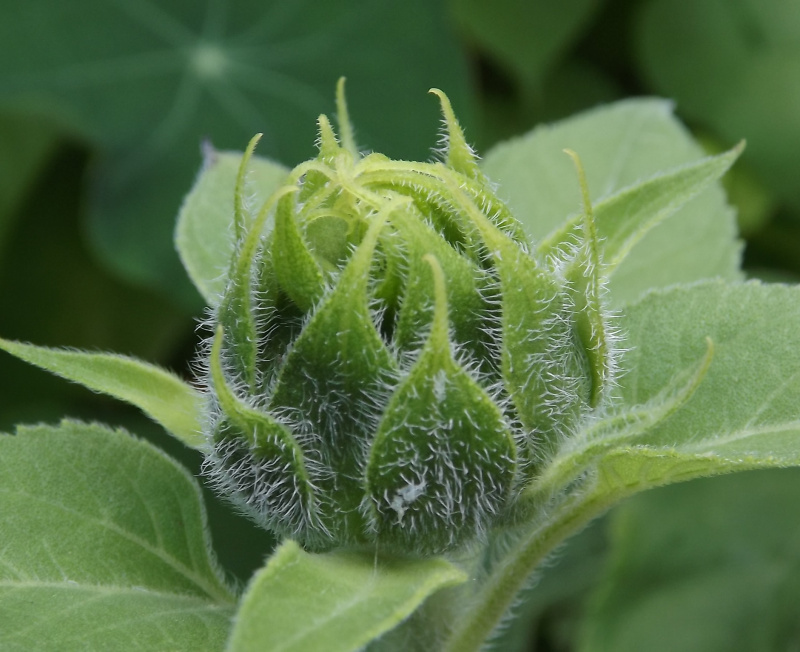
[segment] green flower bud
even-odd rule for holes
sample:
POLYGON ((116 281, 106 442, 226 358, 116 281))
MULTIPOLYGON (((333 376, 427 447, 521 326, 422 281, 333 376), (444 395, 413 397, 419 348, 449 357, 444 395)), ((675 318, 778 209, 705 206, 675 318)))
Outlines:
POLYGON ((518 495, 553 449, 605 403, 615 372, 614 336, 603 303, 602 276, 589 205, 582 237, 564 248, 563 256, 545 262, 531 249, 520 226, 481 171, 444 94, 437 90, 444 114, 445 146, 441 162, 394 161, 376 153, 361 155, 355 148, 340 84, 338 100, 341 144, 325 115, 319 118, 319 156, 296 167, 256 216, 244 211, 239 188, 235 226, 239 241, 224 294, 214 315, 214 334, 207 361, 210 412, 207 435, 211 446, 204 470, 219 488, 260 524, 313 550, 374 546, 406 554, 438 554, 479 539, 493 527, 514 521, 518 495))

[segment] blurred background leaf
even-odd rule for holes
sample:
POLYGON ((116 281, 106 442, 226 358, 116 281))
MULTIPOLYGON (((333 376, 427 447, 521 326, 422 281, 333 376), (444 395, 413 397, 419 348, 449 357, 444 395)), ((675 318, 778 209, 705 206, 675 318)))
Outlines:
POLYGON ((800 185, 797 181, 797 169, 800 162, 800 11, 796 2, 789 0, 653 0, 644 6, 637 40, 638 62, 645 78, 658 93, 679 98, 682 110, 696 122, 706 125, 728 141, 734 142, 744 135, 748 140, 748 153, 752 164, 764 181, 784 200, 800 208, 800 185))
POLYGON ((796 507, 800 484, 800 474, 795 469, 739 474, 660 489, 637 497, 615 511, 610 521, 611 555, 585 626, 580 652, 673 652, 763 652, 800 648, 800 622, 797 611, 800 592, 800 519, 796 507))
POLYGON ((88 207, 90 243, 103 262, 126 279, 198 305, 171 245, 175 213, 200 163, 199 142, 208 137, 216 147, 242 149, 255 132, 264 132, 260 153, 292 165, 312 155, 317 114, 332 110, 335 82, 342 74, 349 78, 348 94, 362 143, 401 158, 426 156, 435 134, 436 105, 424 93, 433 85, 445 87, 465 120, 470 121, 465 63, 449 31, 440 4, 426 0, 332 0, 321 4, 295 0, 252 1, 194 0, 85 0, 67 3, 56 0, 6 0, 0 25, 0 105, 49 119, 80 136, 96 153, 90 169, 88 207))

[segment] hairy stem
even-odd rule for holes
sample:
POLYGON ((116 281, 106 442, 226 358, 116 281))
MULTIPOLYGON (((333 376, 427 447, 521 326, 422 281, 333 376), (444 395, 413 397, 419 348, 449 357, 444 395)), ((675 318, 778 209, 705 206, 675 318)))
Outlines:
POLYGON ((542 561, 561 543, 587 525, 591 520, 605 512, 619 497, 590 492, 558 508, 552 517, 521 540, 498 564, 472 602, 468 610, 461 615, 444 648, 445 652, 472 652, 480 650, 505 615, 519 592, 542 561))

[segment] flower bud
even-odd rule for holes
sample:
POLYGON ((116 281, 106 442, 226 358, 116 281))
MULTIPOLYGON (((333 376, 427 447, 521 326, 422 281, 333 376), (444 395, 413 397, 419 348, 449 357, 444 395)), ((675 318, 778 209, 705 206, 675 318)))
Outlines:
POLYGON ((615 371, 607 314, 602 303, 602 279, 589 209, 583 241, 574 242, 563 259, 543 262, 529 246, 522 229, 482 173, 444 94, 436 90, 443 108, 446 140, 443 161, 422 163, 391 160, 379 154, 362 155, 355 149, 340 85, 339 120, 344 135, 341 145, 325 116, 319 117, 319 156, 296 167, 255 216, 237 210, 238 243, 224 293, 214 315, 214 333, 207 360, 210 413, 207 432, 210 450, 204 469, 218 487, 258 523, 315 551, 343 547, 376 547, 413 555, 439 554, 477 540, 494 527, 514 519, 516 497, 558 443, 604 402, 615 371))

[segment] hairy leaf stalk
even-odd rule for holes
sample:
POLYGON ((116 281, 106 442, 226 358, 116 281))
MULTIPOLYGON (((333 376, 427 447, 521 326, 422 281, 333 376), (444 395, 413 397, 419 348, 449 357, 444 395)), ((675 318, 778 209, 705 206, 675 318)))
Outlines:
POLYGON ((245 210, 243 172, 237 191, 235 226, 238 242, 224 293, 213 316, 213 336, 206 360, 208 395, 206 475, 259 524, 317 551, 346 547, 378 549, 406 555, 437 555, 482 540, 492 529, 518 523, 528 512, 523 491, 560 441, 604 407, 616 374, 616 340, 603 299, 604 280, 588 198, 583 231, 554 257, 543 261, 527 241, 520 225, 480 169, 444 94, 437 90, 444 116, 444 143, 438 162, 408 162, 356 151, 341 86, 338 104, 343 137, 339 142, 326 116, 319 117, 319 155, 297 167, 255 215, 245 210))

